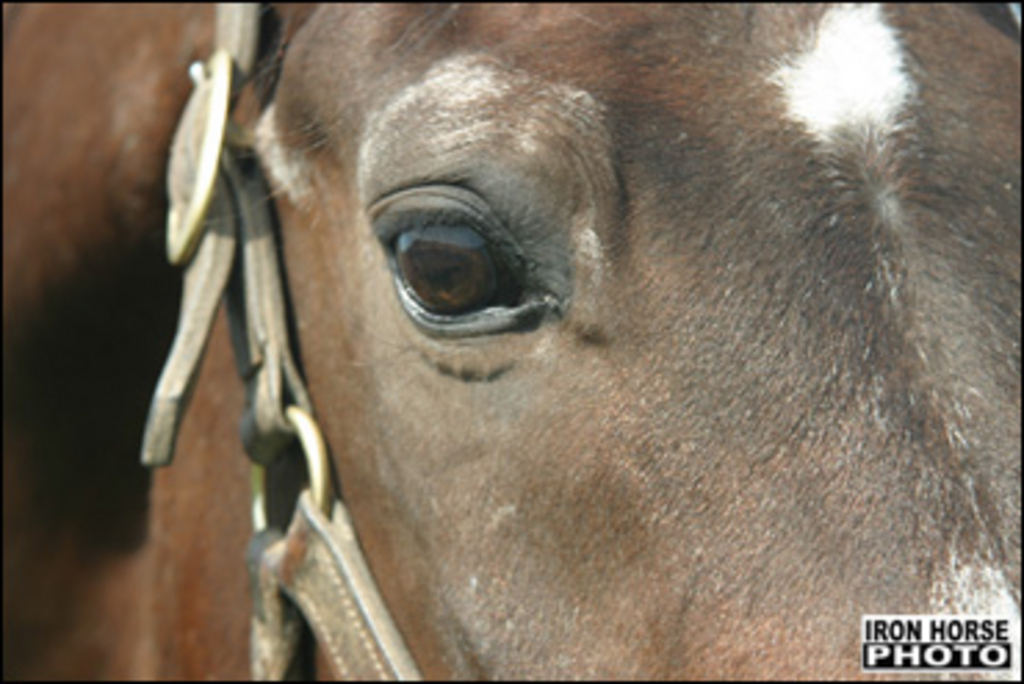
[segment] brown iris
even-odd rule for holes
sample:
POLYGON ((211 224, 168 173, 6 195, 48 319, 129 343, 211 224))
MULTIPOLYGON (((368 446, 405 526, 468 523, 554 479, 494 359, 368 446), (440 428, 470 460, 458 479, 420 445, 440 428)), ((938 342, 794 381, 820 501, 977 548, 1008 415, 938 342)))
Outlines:
POLYGON ((433 226, 406 231, 399 236, 394 244, 398 271, 406 286, 425 310, 433 314, 453 316, 482 309, 492 304, 498 289, 496 266, 485 239, 471 228, 460 226, 433 226))

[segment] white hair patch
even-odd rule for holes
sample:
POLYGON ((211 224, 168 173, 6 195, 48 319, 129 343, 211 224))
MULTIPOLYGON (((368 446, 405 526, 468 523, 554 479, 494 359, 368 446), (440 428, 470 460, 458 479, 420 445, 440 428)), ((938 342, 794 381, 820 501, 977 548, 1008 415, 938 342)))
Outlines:
POLYGON ((886 24, 879 5, 840 5, 832 8, 823 16, 807 49, 786 59, 769 80, 782 88, 788 115, 803 125, 820 141, 829 143, 840 130, 861 127, 883 134, 894 127, 901 111, 915 92, 915 86, 906 71, 902 46, 897 32, 886 24))
POLYGON ((292 202, 298 203, 310 194, 312 186, 311 181, 311 171, 308 162, 300 152, 289 149, 282 142, 278 134, 274 105, 270 105, 260 118, 255 131, 255 146, 260 155, 263 166, 274 186, 279 189, 283 189, 292 202))
POLYGON ((1009 618, 1013 669, 1008 678, 1013 681, 1020 681, 1021 675, 1020 663, 1021 651, 1021 624, 1018 600, 1014 598, 1010 584, 1003 572, 990 564, 976 558, 964 562, 953 552, 947 572, 933 585, 930 598, 932 613, 950 615, 987 615, 1009 618))

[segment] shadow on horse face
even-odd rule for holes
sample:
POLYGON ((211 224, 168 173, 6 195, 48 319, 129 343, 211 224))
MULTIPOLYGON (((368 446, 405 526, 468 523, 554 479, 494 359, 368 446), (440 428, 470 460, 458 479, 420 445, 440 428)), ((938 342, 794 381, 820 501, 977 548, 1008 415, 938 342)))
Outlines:
MULTIPOLYGON (((419 666, 428 677, 859 677, 860 616, 868 613, 1018 613, 1020 580, 1020 34, 999 32, 983 16, 951 8, 517 7, 325 7, 291 27, 274 94, 257 124, 257 147, 277 199, 286 276, 303 370, 370 566, 419 666)), ((156 649, 159 673, 232 672, 244 659, 247 599, 211 601, 242 574, 222 561, 225 546, 244 545, 244 461, 227 466, 218 440, 231 440, 239 395, 219 329, 182 434, 177 466, 154 480, 147 567, 159 580, 157 631, 200 634, 156 649), (217 636, 242 653, 224 658, 202 641, 217 636)))

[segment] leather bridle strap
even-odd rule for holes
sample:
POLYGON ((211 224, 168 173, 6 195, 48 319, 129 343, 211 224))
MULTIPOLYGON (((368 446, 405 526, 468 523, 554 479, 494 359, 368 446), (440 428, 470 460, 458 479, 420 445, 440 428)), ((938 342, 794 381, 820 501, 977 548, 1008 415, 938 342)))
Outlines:
POLYGON ((335 502, 329 518, 322 513, 307 490, 300 497, 295 516, 285 538, 272 532, 257 536, 250 548, 250 574, 254 589, 253 674, 256 679, 280 679, 288 672, 290 664, 289 646, 297 642, 293 604, 305 616, 325 654, 334 678, 364 680, 419 679, 419 673, 376 588, 357 541, 348 513, 340 502, 335 502), (282 590, 292 600, 290 605, 282 596, 282 590))
POLYGON ((236 361, 248 392, 242 424, 242 441, 252 461, 260 495, 254 506, 256 531, 248 557, 254 604, 251 646, 253 676, 262 679, 300 675, 298 654, 303 621, 311 626, 335 676, 359 679, 419 679, 419 674, 373 580, 343 502, 331 497, 327 454, 301 374, 291 352, 270 195, 245 132, 230 120, 231 102, 256 63, 260 5, 218 5, 216 49, 208 62, 191 70, 196 86, 175 135, 169 168, 168 258, 173 263, 185 266, 184 290, 177 335, 153 397, 143 442, 142 463, 151 466, 168 466, 221 300, 225 298, 236 361), (299 443, 308 461, 312 488, 301 494, 286 534, 266 526, 262 500, 264 466, 273 464, 299 443))

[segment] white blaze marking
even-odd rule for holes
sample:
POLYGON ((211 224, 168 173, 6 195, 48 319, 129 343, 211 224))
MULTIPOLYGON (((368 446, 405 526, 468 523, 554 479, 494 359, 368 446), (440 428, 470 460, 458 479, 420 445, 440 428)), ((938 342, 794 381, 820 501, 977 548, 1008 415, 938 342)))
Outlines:
POLYGON ((962 562, 954 552, 946 576, 936 582, 932 589, 931 600, 931 611, 936 614, 993 615, 1010 618, 1013 670, 1009 677, 1013 681, 1020 681, 1021 627, 1019 606, 1012 593, 1010 585, 1003 572, 982 561, 962 562))
POLYGON ((771 77, 772 82, 782 87, 789 114, 793 119, 803 124, 820 140, 828 142, 837 131, 851 127, 874 127, 882 133, 892 129, 900 112, 916 89, 905 69, 903 51, 896 31, 887 25, 878 5, 843 6, 831 8, 822 19, 810 46, 800 54, 787 58, 771 77))

